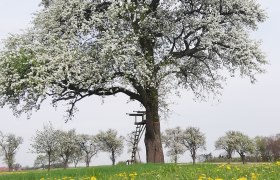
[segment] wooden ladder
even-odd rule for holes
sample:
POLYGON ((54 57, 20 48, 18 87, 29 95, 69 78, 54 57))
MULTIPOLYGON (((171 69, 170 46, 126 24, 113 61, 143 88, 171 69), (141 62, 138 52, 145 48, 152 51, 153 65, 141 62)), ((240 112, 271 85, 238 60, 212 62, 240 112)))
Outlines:
POLYGON ((134 111, 137 112, 133 114, 129 114, 129 116, 134 116, 135 118, 135 123, 134 123, 136 126, 136 131, 133 132, 134 136, 132 151, 131 160, 131 164, 135 163, 136 161, 136 154, 138 150, 138 144, 146 128, 146 118, 145 120, 146 112, 144 111, 134 111), (141 117, 141 121, 139 122, 137 121, 137 117, 141 117))
POLYGON ((146 124, 142 123, 144 124, 137 124, 136 127, 136 131, 133 132, 134 136, 133 149, 132 148, 131 162, 134 163, 136 162, 136 155, 138 148, 138 144, 145 130, 146 126, 146 124))

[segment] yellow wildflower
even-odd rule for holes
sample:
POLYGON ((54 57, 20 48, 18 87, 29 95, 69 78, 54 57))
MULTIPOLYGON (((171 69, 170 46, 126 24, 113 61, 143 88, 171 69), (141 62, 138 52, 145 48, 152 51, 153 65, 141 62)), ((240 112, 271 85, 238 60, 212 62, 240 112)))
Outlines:
POLYGON ((130 174, 128 175, 130 176, 137 176, 137 174, 138 173, 134 172, 130 174))
POLYGON ((247 178, 243 177, 239 178, 236 180, 247 180, 247 178))
POLYGON ((255 173, 251 173, 251 178, 252 180, 256 180, 257 179, 257 175, 255 173))
POLYGON ((231 168, 228 164, 226 167, 226 169, 231 170, 231 168))
POLYGON ((206 179, 206 175, 205 174, 201 174, 198 179, 199 180, 201 180, 206 179))
POLYGON ((215 180, 224 180, 221 178, 215 178, 215 180))
POLYGON ((92 180, 97 180, 95 176, 93 176, 89 179, 92 180))
POLYGON ((125 172, 117 174, 117 176, 122 177, 126 177, 127 176, 125 172))

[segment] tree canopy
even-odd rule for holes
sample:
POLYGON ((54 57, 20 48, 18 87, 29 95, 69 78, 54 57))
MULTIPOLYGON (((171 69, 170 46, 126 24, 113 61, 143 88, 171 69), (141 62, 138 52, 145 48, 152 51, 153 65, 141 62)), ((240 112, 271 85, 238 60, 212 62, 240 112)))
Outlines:
POLYGON ((249 0, 243 1, 237 0, 229 1, 194 1, 190 0, 182 1, 159 0, 147 1, 104 1, 75 0, 71 1, 55 0, 42 1, 44 8, 34 17, 33 26, 23 34, 10 36, 5 43, 5 47, 1 54, 1 104, 10 104, 14 107, 20 103, 26 103, 23 109, 28 110, 38 107, 41 99, 48 95, 53 97, 54 102, 61 100, 70 100, 72 104, 85 97, 92 95, 111 95, 121 92, 127 94, 130 98, 138 100, 145 105, 143 90, 149 87, 164 89, 173 82, 200 93, 201 88, 207 91, 215 90, 221 86, 220 82, 223 78, 219 71, 227 68, 233 75, 236 70, 240 70, 241 75, 247 75, 254 81, 254 75, 264 70, 259 66, 266 63, 257 42, 250 39, 248 29, 257 29, 257 22, 263 22, 265 18, 264 12, 255 1, 249 0), (175 81, 166 81, 169 77, 174 78, 175 81))
POLYGON ((105 1, 101 0, 42 0, 42 8, 35 16, 32 27, 22 34, 9 37, 6 42, 0 56, 0 102, 1 106, 8 105, 18 114, 40 108, 40 103, 50 95, 54 104, 65 99, 70 105, 68 111, 70 116, 73 115, 76 103, 84 98, 93 95, 103 96, 125 93, 130 99, 139 101, 147 110, 147 125, 145 141, 148 162, 163 162, 158 111, 160 104, 164 104, 164 97, 170 93, 175 86, 191 90, 200 98, 206 92, 217 93, 222 87, 222 83, 226 76, 223 72, 228 71, 232 77, 238 72, 243 76, 248 76, 254 83, 256 74, 264 72, 262 65, 267 63, 259 47, 259 43, 251 39, 249 35, 251 30, 256 30, 258 22, 263 22, 266 17, 256 0, 233 0, 229 1, 217 0, 109 0, 105 1), (155 158, 154 154, 159 154, 155 158))

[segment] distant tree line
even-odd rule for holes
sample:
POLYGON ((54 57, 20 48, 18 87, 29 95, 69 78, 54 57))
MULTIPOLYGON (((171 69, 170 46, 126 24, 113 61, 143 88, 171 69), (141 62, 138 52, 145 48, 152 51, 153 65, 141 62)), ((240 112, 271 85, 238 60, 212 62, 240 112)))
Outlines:
MULTIPOLYGON (((42 130, 37 130, 35 135, 31 138, 31 151, 37 154, 34 164, 34 168, 40 168, 47 169, 59 167, 67 168, 71 162, 76 168, 78 163, 85 163, 86 167, 89 167, 92 158, 100 152, 107 152, 112 162, 112 166, 116 164, 116 159, 122 154, 124 146, 124 141, 126 141, 128 148, 130 154, 134 143, 133 133, 127 134, 126 138, 119 136, 117 131, 112 129, 105 131, 101 131, 95 135, 79 134, 73 129, 66 131, 55 129, 51 124, 44 125, 42 130)), ((190 154, 194 165, 197 160, 201 162, 222 162, 226 161, 229 163, 238 161, 247 162, 271 162, 280 160, 280 134, 268 137, 260 136, 252 138, 241 132, 237 131, 227 131, 224 136, 219 137, 215 143, 216 150, 221 150, 224 152, 215 158, 212 153, 198 154, 198 151, 206 151, 206 136, 196 127, 188 127, 182 130, 179 126, 174 128, 166 129, 162 134, 162 142, 167 150, 167 156, 169 156, 172 162, 177 163, 180 157, 188 150, 190 154), (235 154, 239 155, 238 159, 235 155, 235 154)), ((21 165, 15 162, 15 156, 19 148, 19 145, 23 143, 23 138, 15 136, 14 134, 5 134, 0 131, 0 156, 2 156, 10 171, 20 169, 21 165)), ((137 151, 141 150, 137 146, 137 151)))
POLYGON ((69 163, 74 163, 75 168, 79 162, 84 162, 88 168, 93 157, 102 151, 110 153, 110 159, 112 160, 112 164, 115 165, 116 158, 122 153, 124 147, 123 142, 124 138, 122 136, 118 136, 117 131, 110 129, 106 132, 100 131, 97 135, 77 134, 74 129, 67 131, 58 130, 54 129, 51 124, 44 126, 42 131, 37 130, 36 135, 32 139, 32 143, 31 145, 34 153, 38 154, 33 166, 50 169, 52 165, 58 163, 62 164, 64 168, 68 167, 69 163))
MULTIPOLYGON (((215 145, 217 149, 221 149, 226 151, 225 157, 227 158, 229 163, 232 159, 233 154, 236 153, 240 156, 241 161, 244 163, 247 161, 252 162, 274 162, 280 160, 280 134, 275 135, 267 137, 261 136, 257 136, 253 138, 251 138, 248 136, 240 132, 236 131, 228 131, 225 136, 221 137, 217 140, 215 145)), ((221 160, 223 157, 221 154, 220 156, 221 160)))
POLYGON ((214 157, 212 153, 206 154, 202 154, 198 155, 198 150, 206 150, 205 146, 206 144, 206 138, 204 134, 196 127, 189 127, 183 130, 179 127, 175 127, 177 128, 166 129, 164 133, 162 133, 162 139, 163 143, 168 150, 167 154, 173 162, 177 163, 179 156, 184 154, 188 150, 190 153, 194 165, 197 159, 203 162, 222 162, 227 161, 229 164, 233 161, 241 161, 243 164, 247 162, 272 162, 280 160, 280 134, 272 136, 266 137, 262 136, 258 136, 254 138, 251 138, 247 135, 241 132, 237 131, 227 131, 225 135, 220 137, 216 140, 215 145, 216 150, 221 150, 225 153, 220 154, 218 157, 214 157), (235 153, 239 154, 239 158, 234 157, 235 153))

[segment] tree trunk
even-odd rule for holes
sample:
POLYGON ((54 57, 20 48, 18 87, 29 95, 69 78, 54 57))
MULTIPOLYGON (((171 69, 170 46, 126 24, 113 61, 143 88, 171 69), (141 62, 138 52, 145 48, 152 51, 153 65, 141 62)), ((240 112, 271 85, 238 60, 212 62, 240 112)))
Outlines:
POLYGON ((227 150, 228 165, 229 164, 231 163, 232 156, 232 152, 234 151, 230 150, 227 150))
POLYGON ((111 153, 112 159, 112 164, 114 167, 115 163, 115 153, 112 149, 112 153, 111 151, 112 155, 111 153))
POLYGON ((147 163, 164 163, 164 156, 163 152, 161 139, 160 124, 158 112, 159 108, 158 107, 158 94, 157 89, 153 88, 146 91, 147 95, 145 101, 146 101, 145 105, 146 111, 146 128, 145 139, 146 153, 146 157, 147 163))
POLYGON ((228 164, 231 164, 231 161, 232 157, 230 156, 228 156, 228 164))
POLYGON ((49 151, 48 156, 48 171, 50 171, 51 157, 51 153, 49 151))
POLYGON ((174 159, 174 163, 177 164, 177 154, 176 154, 174 159))
POLYGON ((89 167, 90 161, 90 160, 87 156, 86 158, 86 167, 89 167))
MULTIPOLYGON (((178 160, 178 153, 177 153, 177 150, 175 149, 175 157, 174 157, 174 161, 176 165, 178 160)), ((176 148, 176 147, 175 147, 176 148)))
POLYGON ((13 171, 13 164, 11 162, 13 161, 8 161, 8 167, 9 171, 13 171))
POLYGON ((69 162, 68 157, 66 157, 66 159, 64 161, 64 168, 65 170, 68 166, 68 160, 69 162))
POLYGON ((79 161, 79 157, 74 157, 73 160, 73 162, 76 169, 78 162, 79 164, 80 159, 79 161))
POLYGON ((193 148, 191 151, 193 151, 191 153, 193 164, 193 166, 196 162, 196 152, 193 148))
POLYGON ((242 152, 240 155, 243 165, 244 163, 245 165, 245 156, 242 152))
POLYGON ((86 160, 86 167, 89 167, 89 162, 90 161, 86 160))
POLYGON ((85 159, 86 167, 89 167, 90 159, 88 152, 85 151, 86 155, 85 153, 85 159))

